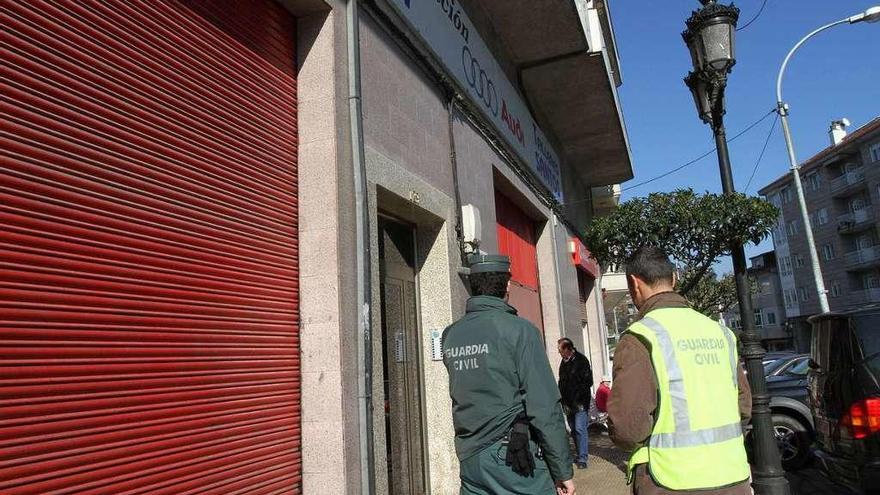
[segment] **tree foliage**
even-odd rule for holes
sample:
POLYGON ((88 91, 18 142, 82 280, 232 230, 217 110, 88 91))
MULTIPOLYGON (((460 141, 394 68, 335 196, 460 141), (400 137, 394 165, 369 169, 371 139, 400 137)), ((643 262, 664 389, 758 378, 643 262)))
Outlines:
POLYGON ((723 275, 719 278, 715 272, 710 269, 704 276, 699 279, 695 287, 689 293, 688 297, 691 304, 694 309, 710 316, 714 317, 721 313, 725 312, 737 304, 737 297, 735 281, 733 275, 729 273, 723 275))
POLYGON ((711 270, 718 259, 731 253, 731 247, 749 242, 757 243, 766 238, 778 218, 778 209, 767 201, 739 193, 730 195, 698 194, 691 189, 680 189, 667 193, 653 193, 648 196, 628 200, 607 216, 594 219, 585 235, 587 246, 598 262, 604 266, 620 267, 639 246, 654 245, 663 248, 668 253, 679 268, 678 291, 706 312, 725 304, 729 297, 709 297, 713 294, 728 294, 733 284, 732 277, 718 279, 711 270))

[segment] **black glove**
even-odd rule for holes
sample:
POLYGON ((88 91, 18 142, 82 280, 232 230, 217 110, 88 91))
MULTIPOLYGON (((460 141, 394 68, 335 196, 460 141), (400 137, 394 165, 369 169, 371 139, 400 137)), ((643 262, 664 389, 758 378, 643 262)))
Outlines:
POLYGON ((529 426, 527 422, 522 422, 518 421, 514 423, 509 435, 509 442, 506 457, 506 465, 511 466, 513 471, 519 475, 531 477, 533 475, 535 467, 535 462, 529 447, 529 426))

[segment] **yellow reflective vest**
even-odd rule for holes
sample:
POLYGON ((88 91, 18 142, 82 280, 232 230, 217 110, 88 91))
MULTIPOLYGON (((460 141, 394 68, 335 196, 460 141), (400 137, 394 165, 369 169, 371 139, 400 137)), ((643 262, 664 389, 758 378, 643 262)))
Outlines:
POLYGON ((730 330, 696 311, 686 308, 664 308, 650 311, 644 318, 630 326, 627 331, 640 339, 649 350, 658 385, 658 403, 653 430, 647 443, 634 451, 628 466, 629 480, 636 465, 645 463, 654 481, 661 486, 673 490, 711 489, 736 484, 749 478, 750 472, 745 451, 738 404, 739 393, 737 375, 738 361, 735 337, 730 330))

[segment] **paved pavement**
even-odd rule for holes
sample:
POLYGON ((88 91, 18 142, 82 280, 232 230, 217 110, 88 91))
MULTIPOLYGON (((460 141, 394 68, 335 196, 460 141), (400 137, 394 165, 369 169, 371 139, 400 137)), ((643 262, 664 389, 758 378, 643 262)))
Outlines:
POLYGON ((579 494, 629 495, 630 491, 626 483, 625 471, 627 459, 627 455, 615 447, 606 434, 591 430, 589 451, 590 457, 587 469, 575 469, 575 482, 579 494))
MULTIPOLYGON (((575 469, 575 483, 580 494, 618 495, 629 495, 630 491, 626 484, 625 471, 627 456, 614 446, 606 434, 590 430, 590 453, 589 466, 586 470, 575 469)), ((792 495, 856 495, 852 491, 834 484, 828 480, 819 468, 815 466, 810 466, 804 469, 788 474, 792 495)))

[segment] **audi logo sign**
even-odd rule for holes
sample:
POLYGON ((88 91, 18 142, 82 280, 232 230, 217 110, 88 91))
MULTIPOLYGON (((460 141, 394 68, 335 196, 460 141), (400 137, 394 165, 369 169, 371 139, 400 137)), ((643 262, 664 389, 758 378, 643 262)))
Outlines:
POLYGON ((467 82, 470 87, 485 106, 494 116, 498 115, 500 105, 496 89, 494 84, 481 66, 479 62, 472 54, 467 44, 462 46, 462 66, 467 82))
POLYGON ((462 8, 458 5, 457 0, 389 0, 389 2, 416 34, 422 39, 450 76, 501 137, 532 170, 534 174, 559 201, 563 201, 560 176, 560 160, 517 92, 500 67, 462 8))

